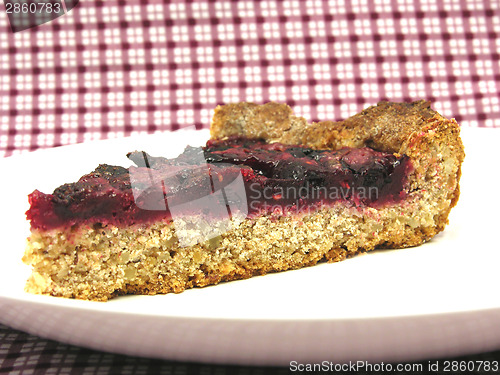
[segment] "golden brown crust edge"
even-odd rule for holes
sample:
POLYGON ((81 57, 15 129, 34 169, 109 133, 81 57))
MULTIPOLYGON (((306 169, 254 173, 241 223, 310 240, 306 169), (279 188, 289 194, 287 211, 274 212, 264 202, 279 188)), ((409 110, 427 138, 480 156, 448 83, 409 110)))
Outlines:
POLYGON ((408 179, 408 201, 415 203, 417 207, 430 210, 435 224, 425 228, 425 235, 418 235, 409 243, 393 243, 391 247, 422 243, 444 229, 451 209, 458 202, 461 165, 465 156, 464 149, 460 136, 460 128, 454 119, 446 119, 430 108, 430 102, 423 100, 408 103, 380 102, 343 121, 326 121, 309 124, 304 118, 294 116, 292 110, 288 105, 272 102, 261 105, 250 103, 241 103, 218 106, 215 111, 211 127, 211 138, 216 139, 237 136, 263 139, 269 142, 281 142, 287 144, 301 144, 318 149, 338 149, 344 147, 371 147, 378 150, 407 155, 411 158, 414 169, 408 179))
POLYGON ((432 130, 428 125, 434 123, 447 123, 451 131, 455 136, 449 139, 454 141, 458 154, 463 148, 459 136, 459 127, 454 120, 448 120, 430 108, 430 102, 423 100, 410 103, 380 102, 343 121, 325 121, 309 124, 304 118, 295 116, 291 108, 285 104, 271 102, 261 105, 245 102, 218 106, 215 110, 210 130, 211 138, 216 139, 237 136, 263 139, 269 142, 279 142, 287 144, 300 144, 319 149, 338 149, 342 147, 361 147, 368 146, 378 150, 397 153, 401 153, 405 150, 410 137, 416 135, 420 132, 428 132, 432 130))

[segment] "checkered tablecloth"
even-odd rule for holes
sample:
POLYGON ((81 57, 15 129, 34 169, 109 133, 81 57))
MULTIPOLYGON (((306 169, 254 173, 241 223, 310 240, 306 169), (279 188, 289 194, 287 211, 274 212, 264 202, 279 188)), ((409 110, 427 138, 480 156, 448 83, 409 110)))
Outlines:
POLYGON ((217 104, 238 101, 266 102, 271 100, 289 103, 297 113, 311 120, 342 119, 380 100, 406 101, 424 98, 433 101, 433 107, 447 117, 454 117, 464 126, 500 127, 499 85, 500 81, 500 3, 496 0, 408 0, 200 1, 165 1, 83 0, 67 14, 40 26, 12 34, 4 6, 0 5, 0 156, 36 149, 97 139, 176 129, 189 126, 208 127, 213 109, 217 104))
MULTIPOLYGON (((381 100, 404 101, 427 99, 446 117, 454 117, 462 126, 500 127, 500 2, 475 0, 382 0, 200 1, 165 1, 83 0, 66 14, 38 27, 13 33, 6 13, 4 3, 0 1, 0 156, 7 156, 37 149, 98 139, 172 130, 185 127, 208 128, 213 108, 218 104, 241 101, 265 102, 270 101, 286 102, 308 120, 339 120, 381 100)), ((24 373, 53 368, 63 372, 92 373, 113 369, 122 373, 175 373, 230 374, 232 367, 179 364, 145 360, 90 351, 45 340, 0 326, 0 372, 24 373)), ((288 373, 283 369, 258 369, 240 372, 246 374, 288 373)), ((500 352, 482 355, 497 358, 500 352)))

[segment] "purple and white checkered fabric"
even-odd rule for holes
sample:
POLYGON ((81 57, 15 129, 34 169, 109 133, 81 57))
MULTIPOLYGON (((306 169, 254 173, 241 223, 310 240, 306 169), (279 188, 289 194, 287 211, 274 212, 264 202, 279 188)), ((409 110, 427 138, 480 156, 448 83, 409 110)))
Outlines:
POLYGON ((43 25, 13 34, 2 2, 0 10, 0 154, 5 156, 29 150, 97 139, 176 129, 188 126, 209 127, 212 109, 218 104, 241 101, 265 102, 271 101, 288 102, 298 114, 310 120, 334 120, 347 117, 380 100, 407 101, 419 99, 431 99, 434 108, 447 117, 454 117, 464 126, 500 127, 500 3, 496 1, 468 0, 405 0, 257 1, 131 1, 115 0, 97 1, 83 0, 67 14, 43 25))

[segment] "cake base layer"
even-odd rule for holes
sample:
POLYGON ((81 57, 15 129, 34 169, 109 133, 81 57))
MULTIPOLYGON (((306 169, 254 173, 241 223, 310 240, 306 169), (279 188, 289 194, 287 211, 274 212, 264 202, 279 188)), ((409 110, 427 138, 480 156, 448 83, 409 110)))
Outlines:
POLYGON ((188 288, 212 285, 225 281, 248 278, 257 275, 305 267, 324 261, 334 262, 342 260, 357 253, 377 248, 406 247, 421 244, 443 229, 446 223, 446 216, 438 217, 429 216, 429 210, 421 206, 425 201, 416 201, 382 209, 351 207, 339 204, 302 215, 283 215, 278 213, 245 220, 227 232, 206 242, 187 247, 180 247, 173 225, 168 222, 160 222, 150 225, 143 224, 125 228, 113 227, 87 226, 65 231, 33 231, 28 240, 28 246, 23 261, 33 266, 33 272, 26 286, 27 292, 88 300, 105 301, 114 296, 126 294, 154 294, 174 292, 179 293, 188 288))

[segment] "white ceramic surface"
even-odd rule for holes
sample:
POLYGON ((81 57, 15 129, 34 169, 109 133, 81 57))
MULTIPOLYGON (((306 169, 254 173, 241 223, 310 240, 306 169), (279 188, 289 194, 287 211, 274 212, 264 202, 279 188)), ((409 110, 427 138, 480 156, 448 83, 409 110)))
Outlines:
POLYGON ((290 361, 305 363, 326 361, 341 362, 352 360, 381 361, 398 361, 440 357, 500 349, 500 300, 498 289, 500 282, 500 251, 497 238, 499 205, 497 144, 500 139, 500 129, 462 129, 467 156, 463 168, 462 195, 445 231, 423 246, 402 250, 378 251, 333 264, 322 264, 304 269, 263 276, 175 294, 156 296, 123 296, 105 303, 72 300, 27 294, 22 290, 30 269, 20 262, 29 230, 24 213, 28 207, 27 194, 36 189, 49 193, 60 184, 77 179, 103 162, 129 166, 125 153, 134 150, 144 150, 153 155, 174 156, 188 144, 201 146, 208 137, 208 132, 191 130, 87 143, 34 152, 0 160, 2 180, 0 199, 0 227, 2 242, 0 249, 0 321, 12 327, 45 337, 105 351, 178 360, 261 365, 267 364, 288 366, 290 361))

